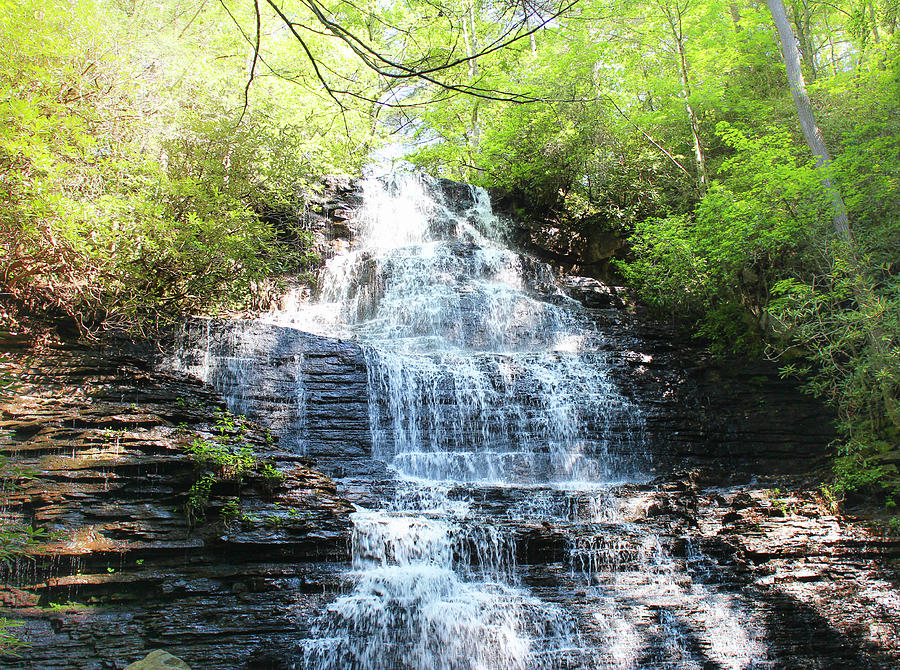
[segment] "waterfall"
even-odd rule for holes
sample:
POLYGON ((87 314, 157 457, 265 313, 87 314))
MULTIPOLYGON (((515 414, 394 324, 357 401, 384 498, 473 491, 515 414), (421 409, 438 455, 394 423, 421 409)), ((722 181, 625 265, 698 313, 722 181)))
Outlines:
MULTIPOLYGON (((347 489, 356 505, 346 589, 321 611, 314 635, 297 650, 294 666, 309 670, 477 670, 726 668, 736 670, 770 667, 762 628, 754 623, 753 605, 739 593, 720 587, 704 567, 708 559, 676 537, 661 537, 646 520, 645 483, 653 476, 653 463, 643 442, 645 415, 618 383, 615 369, 627 355, 596 322, 595 315, 562 291, 552 268, 508 247, 504 223, 493 214, 487 194, 481 189, 410 174, 364 180, 352 246, 327 261, 313 303, 297 301, 260 319, 284 328, 277 333, 235 325, 228 338, 210 337, 179 354, 177 364, 230 391, 229 404, 256 417, 275 412, 281 436, 301 448, 314 422, 305 418, 321 394, 304 389, 310 364, 291 342, 311 335, 354 341, 362 348, 371 463, 383 464, 368 475, 358 467, 347 489), (281 366, 280 386, 245 395, 258 365, 281 366)), ((320 357, 325 370, 344 364, 320 357)))
MULTIPOLYGON (((641 412, 619 392, 611 378, 603 339, 590 325, 579 305, 558 288, 551 269, 507 248, 502 242, 502 226, 491 210, 486 191, 468 186, 464 196, 450 201, 435 181, 420 175, 404 175, 387 182, 371 178, 364 183, 356 248, 348 256, 332 259, 323 275, 318 310, 335 317, 328 334, 351 336, 366 346, 373 454, 405 476, 424 480, 491 483, 606 482, 644 472, 647 458, 641 451, 641 412)), ((295 313, 272 315, 275 321, 294 323, 301 321, 295 313)))

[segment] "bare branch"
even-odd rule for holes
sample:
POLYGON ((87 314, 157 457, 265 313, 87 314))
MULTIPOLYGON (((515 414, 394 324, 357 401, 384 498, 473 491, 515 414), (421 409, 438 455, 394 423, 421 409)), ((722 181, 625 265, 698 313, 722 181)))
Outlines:
POLYGON ((635 123, 625 113, 616 103, 611 96, 606 95, 604 98, 613 105, 613 106, 625 120, 637 130, 652 144, 657 148, 666 156, 684 173, 693 179, 693 175, 677 161, 674 156, 658 143, 646 132, 635 123))
MULTIPOLYGON (((487 47, 475 54, 450 60, 433 67, 418 67, 397 61, 380 52, 342 25, 329 18, 315 0, 304 0, 303 4, 311 10, 317 21, 348 46, 364 65, 381 76, 394 80, 419 79, 451 92, 489 100, 516 103, 538 102, 545 100, 521 93, 486 88, 473 84, 452 84, 433 76, 437 73, 451 70, 456 67, 507 47, 539 30, 575 6, 579 0, 573 0, 529 30, 521 31, 522 21, 509 30, 487 47)), ((298 25, 290 20, 273 0, 266 0, 300 42, 310 59, 315 60, 297 31, 298 25)), ((335 93, 319 74, 318 64, 314 64, 321 81, 331 94, 335 93)), ((527 14, 526 19, 535 14, 527 14)))
POLYGON ((259 6, 259 0, 254 0, 254 6, 256 26, 254 49, 253 59, 244 92, 244 105, 240 116, 235 126, 236 127, 240 125, 247 111, 249 104, 249 94, 250 88, 255 76, 256 68, 259 57, 261 34, 261 16, 259 6))

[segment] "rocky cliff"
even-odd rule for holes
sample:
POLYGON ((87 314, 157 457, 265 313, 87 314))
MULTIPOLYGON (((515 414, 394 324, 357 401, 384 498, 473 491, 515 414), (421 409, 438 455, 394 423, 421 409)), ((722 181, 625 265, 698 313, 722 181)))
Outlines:
POLYGON ((37 478, 22 479, 17 489, 5 492, 2 509, 6 519, 18 519, 55 533, 54 539, 30 559, 20 559, 5 570, 1 596, 7 615, 24 620, 27 646, 19 659, 4 658, 4 668, 120 668, 163 646, 198 668, 270 667, 269 658, 287 658, 294 639, 307 633, 316 612, 338 582, 338 568, 347 558, 350 507, 328 478, 311 469, 307 460, 274 445, 264 430, 247 422, 241 430, 243 443, 284 474, 274 480, 250 474, 242 482, 224 481, 214 483, 203 518, 189 525, 185 509, 204 467, 185 450, 195 440, 222 435, 224 399, 211 388, 187 376, 156 371, 146 360, 112 349, 95 350, 54 342, 15 351, 6 369, 20 380, 15 395, 2 403, 3 456, 37 478), (222 511, 231 500, 232 514, 222 511))
MULTIPOLYGON (((303 335, 281 349, 265 345, 272 375, 239 398, 250 417, 271 418, 273 432, 292 422, 277 385, 289 383, 298 360, 308 378, 306 446, 338 480, 339 487, 296 452, 296 444, 277 446, 260 426, 247 423, 242 432, 260 459, 269 459, 286 477, 274 488, 259 478, 216 485, 203 519, 190 526, 184 512, 199 465, 184 449, 195 439, 221 432, 223 396, 190 376, 158 370, 136 355, 51 342, 14 352, 8 368, 22 381, 15 397, 3 403, 4 454, 39 474, 5 497, 4 513, 59 534, 33 561, 20 560, 6 573, 2 596, 7 615, 25 620, 29 649, 3 663, 10 668, 120 668, 161 646, 199 668, 287 668, 300 640, 310 638, 317 614, 346 585, 350 498, 364 503, 378 469, 366 452, 363 357, 353 344, 303 335), (225 514, 227 500, 239 500, 238 514, 225 514)), ((900 604, 897 600, 899 544, 841 515, 800 478, 776 474, 810 465, 823 449, 822 430, 799 439, 792 427, 803 421, 823 423, 822 413, 761 369, 731 373, 698 358, 679 377, 670 366, 687 352, 657 340, 652 354, 646 350, 622 369, 641 381, 641 393, 657 395, 651 430, 660 455, 668 444, 681 451, 667 457, 666 464, 706 463, 683 474, 661 463, 657 481, 616 492, 633 507, 629 513, 637 528, 658 534, 672 560, 752 601, 769 638, 775 668, 890 668, 900 662, 900 604)), ((529 567, 532 588, 568 593, 572 607, 588 607, 590 598, 566 577, 578 566, 578 543, 597 535, 597 527, 553 522, 516 530, 518 562, 529 567)), ((514 508, 516 500, 489 500, 480 504, 514 508)), ((646 567, 635 565, 635 579, 647 579, 646 567)), ((592 579, 604 580, 601 564, 592 579)), ((220 333, 211 342, 228 343, 220 333)))

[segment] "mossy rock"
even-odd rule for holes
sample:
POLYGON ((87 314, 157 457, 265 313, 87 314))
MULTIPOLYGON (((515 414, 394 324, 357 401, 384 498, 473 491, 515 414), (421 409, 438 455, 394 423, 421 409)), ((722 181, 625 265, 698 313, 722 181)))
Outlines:
POLYGON ((143 659, 129 665, 124 670, 190 670, 190 667, 185 662, 173 655, 163 650, 158 649, 153 651, 143 659))

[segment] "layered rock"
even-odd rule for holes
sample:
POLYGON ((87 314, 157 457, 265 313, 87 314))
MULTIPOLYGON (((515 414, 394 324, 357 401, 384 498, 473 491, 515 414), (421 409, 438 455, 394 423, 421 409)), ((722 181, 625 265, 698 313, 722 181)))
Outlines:
MULTIPOLYGON (((120 668, 163 647, 196 668, 287 667, 331 600, 346 587, 349 498, 363 503, 384 483, 366 451, 362 426, 336 428, 332 437, 305 439, 339 480, 340 492, 289 445, 275 446, 262 428, 247 426, 244 433, 261 458, 270 458, 287 477, 274 491, 252 476, 241 486, 224 483, 214 492, 204 522, 190 529, 183 508, 198 471, 185 449, 195 436, 214 436, 222 423, 223 397, 191 377, 156 371, 143 360, 114 351, 95 351, 58 345, 15 355, 23 387, 3 408, 4 453, 42 473, 6 500, 5 513, 62 533, 34 563, 21 561, 8 575, 2 593, 6 614, 25 620, 30 649, 19 659, 4 659, 5 668, 120 668), (241 517, 224 522, 222 506, 237 497, 241 517), (339 436, 344 429, 351 438, 341 452, 339 436)), ((507 521, 524 584, 535 594, 583 614, 583 635, 601 640, 611 632, 593 612, 609 611, 609 594, 668 581, 683 592, 678 603, 661 608, 655 596, 633 599, 623 612, 660 644, 643 649, 643 662, 659 664, 671 653, 671 631, 680 631, 684 653, 716 665, 716 649, 691 630, 698 620, 720 621, 709 605, 720 601, 754 621, 770 668, 891 668, 900 662, 900 604, 897 600, 899 543, 835 513, 827 500, 803 489, 802 481, 778 475, 755 482, 730 467, 663 476, 647 484, 616 487, 600 507, 589 495, 565 501, 569 512, 522 525, 515 510, 535 507, 534 490, 464 488, 450 495, 473 501, 479 512, 507 521), (660 544, 647 554, 648 537, 660 544)), ((715 452, 715 444, 756 445, 758 460, 743 458, 740 463, 795 468, 795 456, 770 446, 786 439, 791 419, 770 413, 773 402, 782 413, 798 398, 754 370, 721 382, 722 370, 700 365, 680 376, 661 370, 689 352, 658 343, 649 360, 636 359, 620 373, 645 379, 644 388, 662 389, 657 419, 671 430, 676 399, 717 391, 701 420, 683 419, 688 436, 667 443, 694 445, 685 456, 729 466, 731 454, 715 452), (738 400, 723 417, 714 412, 738 400)), ((304 335, 282 352, 285 363, 301 353, 307 385, 306 416, 326 426, 345 402, 364 426, 364 362, 354 344, 304 335)), ((248 413, 282 422, 276 385, 243 396, 248 413)), ((276 357, 269 362, 285 385, 292 380, 276 357)))
POLYGON ((4 658, 4 668, 81 668, 124 667, 159 646, 199 668, 269 667, 269 657, 284 659, 293 640, 304 634, 331 589, 339 585, 338 573, 347 555, 350 507, 329 479, 311 469, 307 460, 275 446, 264 430, 249 423, 234 429, 222 425, 235 421, 223 413, 225 402, 213 389, 188 376, 154 371, 145 360, 117 352, 51 344, 16 354, 9 370, 20 380, 16 396, 5 400, 2 407, 3 453, 18 467, 38 473, 38 479, 26 479, 3 500, 4 515, 53 532, 55 537, 30 560, 21 559, 6 572, 1 593, 7 616, 25 619, 24 638, 30 644, 19 659, 4 658), (242 483, 224 478, 212 485, 204 518, 190 527, 185 512, 193 484, 208 470, 185 451, 195 438, 217 440, 225 431, 237 432, 258 458, 281 471, 282 477, 263 477, 256 472, 246 474, 242 483))
MULTIPOLYGON (((796 385, 779 377, 777 366, 766 362, 726 361, 714 359, 697 346, 674 339, 672 333, 618 308, 588 308, 604 336, 613 374, 621 391, 642 412, 643 444, 656 471, 689 464, 710 465, 751 472, 801 472, 825 459, 825 447, 835 436, 831 414, 817 401, 798 392, 796 385)), ((232 409, 262 423, 284 439, 284 447, 316 458, 322 466, 339 475, 373 466, 366 358, 361 346, 349 341, 312 335, 292 328, 258 322, 200 320, 187 323, 180 332, 173 364, 212 383, 225 397, 232 409)), ((613 288, 606 295, 619 299, 613 288)))

